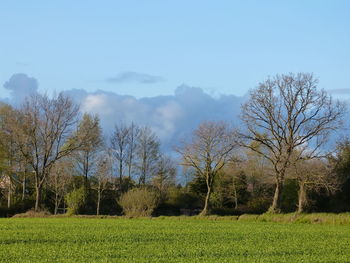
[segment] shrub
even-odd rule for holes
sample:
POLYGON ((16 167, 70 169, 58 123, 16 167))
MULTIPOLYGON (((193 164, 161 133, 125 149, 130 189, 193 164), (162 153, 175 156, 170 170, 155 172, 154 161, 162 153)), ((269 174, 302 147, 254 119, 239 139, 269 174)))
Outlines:
POLYGON ((66 212, 70 215, 78 214, 79 212, 79 211, 85 203, 86 197, 86 195, 84 187, 81 187, 81 188, 74 190, 68 194, 67 194, 65 198, 68 208, 68 212, 66 212))
POLYGON ((145 188, 135 188, 130 190, 121 196, 119 203, 122 208, 125 215, 129 217, 151 216, 152 213, 157 206, 158 202, 157 196, 154 192, 149 190, 145 188))

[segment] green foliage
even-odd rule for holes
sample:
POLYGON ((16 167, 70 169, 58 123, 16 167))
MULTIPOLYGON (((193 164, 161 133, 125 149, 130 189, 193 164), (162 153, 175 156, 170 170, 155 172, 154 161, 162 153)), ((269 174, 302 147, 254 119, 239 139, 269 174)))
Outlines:
POLYGON ((74 190, 65 196, 65 198, 68 208, 68 212, 66 212, 70 215, 78 214, 80 209, 83 207, 86 199, 86 192, 84 187, 77 188, 79 189, 74 190))
POLYGON ((145 188, 135 188, 130 190, 121 196, 119 203, 122 208, 125 215, 129 217, 134 217, 151 216, 152 213, 157 206, 158 202, 157 195, 152 191, 145 188))
POLYGON ((298 182, 295 180, 291 180, 291 179, 285 181, 284 187, 282 195, 282 211, 285 212, 292 212, 296 210, 296 205, 298 201, 298 187, 299 189, 298 182))
POLYGON ((302 224, 283 224, 267 222, 240 221, 218 217, 200 218, 177 217, 173 218, 163 217, 159 219, 138 218, 133 220, 124 218, 114 219, 56 218, 22 218, 0 219, 0 262, 144 262, 267 262, 335 262, 342 263, 349 262, 350 254, 349 240, 350 232, 349 226, 337 225, 302 224))
POLYGON ((256 196, 252 198, 247 202, 247 210, 250 212, 259 213, 263 213, 267 211, 271 203, 271 199, 263 196, 256 196))

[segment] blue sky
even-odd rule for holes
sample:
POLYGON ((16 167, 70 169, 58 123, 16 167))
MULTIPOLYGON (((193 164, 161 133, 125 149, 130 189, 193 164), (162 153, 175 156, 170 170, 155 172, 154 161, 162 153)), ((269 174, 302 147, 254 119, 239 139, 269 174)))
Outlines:
POLYGON ((102 1, 30 1, 2 0, 0 6, 0 97, 9 96, 10 92, 1 86, 15 73, 24 73, 37 79, 41 91, 56 91, 76 89, 84 89, 88 92, 93 92, 99 89, 120 94, 132 95, 138 98, 174 94, 174 90, 181 84, 199 87, 209 94, 233 94, 241 96, 269 75, 300 71, 313 72, 320 80, 320 88, 339 90, 338 94, 350 94, 350 1, 328 1, 324 0, 306 1, 169 1, 102 1))

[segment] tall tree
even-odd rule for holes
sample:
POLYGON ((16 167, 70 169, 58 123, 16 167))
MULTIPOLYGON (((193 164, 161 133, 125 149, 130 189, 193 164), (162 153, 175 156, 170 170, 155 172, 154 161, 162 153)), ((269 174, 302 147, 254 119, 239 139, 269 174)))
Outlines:
POLYGON ((123 178, 124 174, 124 165, 128 160, 129 155, 128 150, 129 152, 130 143, 131 127, 128 127, 122 124, 118 125, 116 125, 113 134, 111 138, 111 146, 113 153, 114 158, 117 160, 118 165, 119 183, 119 187, 122 187, 123 178))
POLYGON ((93 188, 97 191, 96 210, 96 215, 100 215, 100 206, 102 198, 103 193, 107 188, 108 184, 111 180, 112 174, 112 158, 110 152, 106 151, 102 152, 97 159, 97 167, 96 171, 94 175, 94 179, 95 183, 94 182, 93 188))
POLYGON ((157 166, 154 177, 152 179, 152 185, 158 190, 160 197, 161 200, 164 200, 167 191, 171 186, 175 186, 176 176, 176 168, 175 164, 173 160, 167 156, 161 154, 158 161, 157 166))
POLYGON ((61 93, 51 98, 46 95, 34 95, 28 98, 19 111, 20 117, 18 120, 14 120, 11 124, 11 134, 14 136, 16 144, 22 155, 34 171, 35 187, 36 195, 35 210, 38 211, 40 206, 42 189, 48 175, 55 162, 62 158, 71 154, 81 146, 76 140, 71 139, 73 135, 73 129, 76 125, 77 121, 79 107, 74 104, 70 98, 61 93))
POLYGON ((146 126, 140 129, 137 139, 136 149, 135 153, 136 161, 136 168, 138 172, 139 178, 139 185, 145 185, 147 181, 149 181, 154 174, 156 170, 160 152, 160 143, 158 138, 155 134, 150 128, 146 126))
POLYGON ((178 153, 182 156, 182 165, 186 166, 193 167, 200 176, 205 180, 207 189, 204 206, 201 215, 205 215, 209 213, 209 202, 212 191, 214 180, 218 174, 228 162, 231 156, 230 156, 235 146, 233 132, 225 122, 203 122, 194 132, 191 142, 186 143, 181 147, 176 149, 178 153))
POLYGON ((78 167, 81 173, 85 179, 85 186, 87 189, 88 177, 93 171, 97 155, 103 143, 102 134, 102 130, 100 125, 100 121, 98 116, 93 116, 87 113, 85 113, 78 127, 76 137, 78 141, 81 146, 78 151, 76 151, 75 155, 77 162, 78 167))
POLYGON ((48 178, 47 182, 48 180, 49 189, 53 192, 54 196, 54 214, 56 215, 58 212, 59 207, 68 191, 69 186, 72 180, 72 177, 74 166, 71 160, 68 160, 68 158, 64 159, 62 159, 56 162, 55 163, 50 171, 48 178))
POLYGON ((129 127, 129 132, 128 141, 127 154, 126 163, 128 171, 128 178, 130 182, 132 174, 133 173, 135 158, 135 154, 137 146, 137 139, 139 135, 140 131, 140 128, 132 122, 130 126, 129 127))
POLYGON ((313 158, 320 154, 320 150, 326 141, 331 131, 337 129, 341 124, 341 119, 345 109, 345 105, 338 101, 334 101, 325 91, 317 89, 318 80, 314 78, 312 74, 299 73, 299 74, 278 75, 263 82, 255 89, 250 92, 249 100, 242 106, 241 119, 246 129, 240 133, 242 140, 240 144, 262 155, 270 161, 274 169, 275 179, 276 184, 274 198, 269 210, 272 213, 280 211, 282 193, 286 170, 294 162, 303 158, 313 158), (261 147, 252 147, 252 142, 258 143, 261 147), (295 149, 298 149, 298 154, 294 155, 295 149), (292 161, 292 155, 296 157, 292 161))

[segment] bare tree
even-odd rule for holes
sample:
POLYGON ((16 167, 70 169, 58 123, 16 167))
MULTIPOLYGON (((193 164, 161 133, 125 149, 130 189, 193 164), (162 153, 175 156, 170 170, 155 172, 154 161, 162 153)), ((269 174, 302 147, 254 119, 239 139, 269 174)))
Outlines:
POLYGON ((76 151, 74 155, 76 159, 79 170, 85 178, 85 187, 87 190, 88 177, 93 171, 94 166, 96 157, 103 143, 102 134, 102 130, 100 126, 100 121, 98 116, 93 116, 89 114, 85 113, 78 127, 76 137, 80 142, 81 146, 78 151, 76 151))
POLYGON ((136 161, 136 168, 138 172, 139 176, 139 185, 145 185, 147 181, 149 181, 154 174, 156 170, 160 152, 159 148, 160 144, 159 140, 155 134, 150 128, 146 126, 140 129, 137 139, 136 149, 135 153, 136 161))
POLYGON ((97 160, 97 168, 93 178, 95 182, 96 183, 92 186, 97 192, 97 202, 96 215, 99 215, 100 211, 100 205, 103 193, 107 188, 109 182, 110 182, 112 175, 112 160, 111 153, 109 152, 101 152, 97 160))
POLYGON ((155 186, 159 193, 160 197, 160 199, 164 199, 168 188, 175 185, 176 175, 176 168, 175 164, 173 160, 167 156, 163 155, 160 155, 159 160, 157 164, 157 169, 152 181, 153 186, 155 186))
POLYGON ((50 188, 54 195, 54 214, 56 215, 58 212, 59 207, 63 200, 68 190, 70 182, 72 181, 72 171, 74 167, 73 163, 69 160, 65 159, 61 159, 54 164, 50 170, 50 173, 47 179, 48 179, 48 184, 50 188))
POLYGON ((111 147, 113 151, 113 155, 115 159, 116 159, 118 163, 119 183, 120 189, 122 186, 122 182, 124 174, 124 165, 130 157, 128 152, 130 145, 130 143, 131 127, 128 127, 122 124, 115 126, 114 132, 111 139, 111 147))
POLYGON ((133 171, 135 158, 135 154, 137 145, 137 139, 139 135, 140 131, 140 128, 136 125, 133 123, 130 124, 129 129, 128 143, 127 152, 127 156, 126 163, 128 171, 128 176, 129 180, 131 180, 131 176, 133 171))
POLYGON ((317 191, 324 189, 329 193, 335 192, 339 187, 339 180, 331 170, 331 167, 327 164, 325 160, 317 159, 313 159, 309 160, 301 160, 293 164, 291 168, 291 174, 297 181, 299 186, 298 197, 298 207, 297 212, 300 213, 304 212, 308 204, 308 192, 312 190, 317 191))
POLYGON ((326 142, 330 132, 338 128, 341 124, 341 119, 346 107, 338 101, 334 101, 329 97, 325 91, 317 89, 318 80, 314 78, 312 74, 299 73, 299 74, 278 75, 262 83, 255 89, 250 92, 250 99, 242 106, 241 119, 247 129, 239 134, 242 139, 241 145, 259 153, 271 162, 274 169, 276 187, 272 204, 269 211, 274 213, 280 211, 281 199, 286 170, 291 164, 301 158, 313 158, 321 154, 321 148, 326 142), (298 149, 298 153, 292 163, 291 158, 296 149, 298 149), (252 142, 258 143, 261 147, 252 147, 252 142))
POLYGON ((230 155, 235 146, 233 132, 226 123, 220 122, 203 122, 194 132, 191 142, 185 143, 182 147, 175 149, 182 157, 182 165, 194 168, 201 177, 205 178, 207 189, 204 206, 201 215, 206 215, 209 211, 209 202, 212 191, 214 180, 217 175, 224 167, 228 162, 231 156, 230 155))
POLYGON ((29 97, 19 111, 20 116, 19 120, 12 122, 11 127, 11 133, 14 137, 14 140, 22 155, 33 170, 34 174, 36 195, 35 210, 38 211, 41 200, 41 192, 45 181, 51 169, 57 160, 69 155, 81 146, 76 139, 72 139, 73 133, 73 128, 76 126, 79 107, 75 105, 70 98, 61 94, 50 99, 47 95, 36 95, 29 97))

